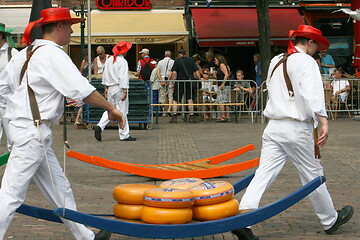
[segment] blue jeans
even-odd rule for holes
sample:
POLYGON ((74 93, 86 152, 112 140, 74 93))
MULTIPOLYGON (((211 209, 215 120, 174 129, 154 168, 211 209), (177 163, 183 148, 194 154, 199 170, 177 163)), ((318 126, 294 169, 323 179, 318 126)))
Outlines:
MULTIPOLYGON (((159 101, 159 90, 152 90, 152 102, 153 104, 157 104, 159 103, 158 99, 159 101)), ((158 106, 153 106, 153 111, 155 115, 157 111, 160 111, 160 107, 158 106)))

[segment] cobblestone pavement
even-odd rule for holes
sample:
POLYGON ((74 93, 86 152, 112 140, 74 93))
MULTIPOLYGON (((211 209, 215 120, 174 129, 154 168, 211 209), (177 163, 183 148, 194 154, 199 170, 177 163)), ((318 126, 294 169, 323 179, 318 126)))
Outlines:
MULTIPOLYGON (((154 125, 152 130, 141 130, 136 124, 132 126, 131 135, 139 139, 135 142, 119 142, 117 130, 113 129, 108 129, 103 132, 103 142, 98 142, 94 139, 92 130, 80 130, 73 126, 69 126, 68 136, 70 144, 72 150, 91 155, 95 155, 114 160, 133 163, 161 164, 183 162, 217 155, 240 147, 249 144, 255 144, 255 150, 227 162, 232 163, 252 159, 259 156, 261 145, 261 133, 264 125, 260 123, 251 123, 249 119, 243 119, 238 123, 218 123, 211 121, 196 123, 179 122, 178 124, 168 124, 169 118, 160 118, 160 124, 154 125)), ((328 144, 322 148, 322 162, 327 180, 327 186, 337 209, 349 204, 354 206, 355 213, 352 219, 338 231, 336 235, 325 235, 306 198, 279 215, 253 226, 253 231, 263 240, 287 239, 296 240, 304 239, 309 240, 351 240, 360 239, 360 215, 358 211, 360 207, 359 175, 360 163, 360 122, 351 120, 344 117, 330 122, 331 133, 328 144)), ((68 158, 66 162, 66 173, 70 180, 76 199, 79 211, 95 213, 111 213, 114 202, 112 195, 113 187, 119 184, 130 183, 143 183, 158 184, 162 181, 93 166, 73 159, 68 158)), ((16 214, 5 238, 6 239, 49 240, 74 239, 69 231, 61 224, 52 223, 16 214)), ((264 195, 261 204, 262 205, 272 202, 300 187, 300 181, 292 164, 288 162, 275 182, 264 195)), ((48 204, 35 185, 31 183, 26 200, 27 204, 47 208, 48 204)), ((54 141, 53 146, 60 162, 63 162, 62 126, 53 126, 54 141)), ((211 236, 198 237, 193 239, 231 240, 236 239, 230 232, 211 236)), ((254 171, 248 170, 226 176, 221 179, 232 182, 236 181, 254 171)), ((133 240, 137 238, 113 234, 111 239, 133 240)), ((0 142, 0 153, 5 152, 5 140, 0 142)), ((0 176, 3 176, 4 166, 0 170, 0 176)), ((235 196, 241 200, 242 192, 235 196)))

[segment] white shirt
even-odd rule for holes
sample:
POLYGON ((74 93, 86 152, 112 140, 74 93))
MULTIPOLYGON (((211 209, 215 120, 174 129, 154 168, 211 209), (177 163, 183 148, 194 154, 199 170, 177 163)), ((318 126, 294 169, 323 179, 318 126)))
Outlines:
POLYGON ((293 87, 294 92, 294 96, 290 97, 287 88, 283 71, 283 66, 281 65, 276 69, 271 79, 270 78, 271 73, 277 62, 282 58, 282 54, 274 57, 271 61, 266 82, 268 89, 268 93, 269 99, 263 114, 270 119, 277 119, 290 118, 302 121, 309 121, 314 118, 316 128, 318 120, 315 113, 321 116, 327 117, 325 106, 323 86, 321 75, 317 64, 315 60, 301 49, 296 47, 299 53, 295 53, 290 56, 287 61, 287 71, 293 87))
MULTIPOLYGON (((100 59, 100 56, 97 56, 96 59, 98 68, 98 72, 95 74, 102 74, 104 70, 105 66, 105 63, 102 63, 100 59)), ((106 60, 109 56, 108 53, 107 55, 106 53, 106 60)))
POLYGON ((157 76, 157 67, 153 69, 150 77, 150 80, 152 84, 152 90, 159 90, 162 86, 157 76))
MULTIPOLYGON (((0 52, 0 74, 8 63, 8 50, 9 46, 7 42, 1 47, 0 52)), ((18 50, 12 47, 11 52, 12 57, 16 55, 18 52, 18 50)))
POLYGON ((165 57, 165 58, 159 61, 157 67, 160 71, 161 78, 164 80, 165 77, 168 77, 173 66, 174 62, 174 60, 169 57, 165 57))
MULTIPOLYGON (((0 74, 4 69, 5 67, 8 63, 8 50, 9 46, 8 43, 4 43, 0 50, 0 74)), ((14 48, 12 48, 11 53, 12 57, 16 55, 18 52, 19 51, 14 48)), ((5 108, 3 107, 1 107, 2 106, 6 105, 6 100, 4 99, 0 100, 0 105, 1 108, 5 108)))
POLYGON ((8 98, 5 115, 4 117, 21 126, 27 126, 29 122, 33 120, 30 108, 27 86, 27 81, 34 92, 42 119, 51 121, 52 124, 56 124, 59 120, 63 113, 64 96, 74 99, 79 102, 91 94, 95 89, 81 74, 68 55, 62 49, 62 47, 51 41, 38 39, 33 42, 34 49, 38 46, 43 46, 36 51, 31 58, 26 72, 20 86, 20 73, 26 59, 26 53, 27 47, 14 56, 4 70, 0 75, 0 99, 5 100, 8 98))
MULTIPOLYGON (((333 89, 333 94, 334 96, 336 92, 346 88, 346 86, 350 86, 348 80, 338 79, 336 79, 331 82, 331 85, 333 89)), ((343 92, 339 94, 339 95, 342 101, 345 101, 347 94, 347 92, 343 92)))
POLYGON ((119 85, 120 88, 128 89, 129 87, 129 72, 128 63, 126 59, 125 59, 123 55, 117 55, 116 57, 116 61, 117 62, 113 63, 114 56, 110 56, 106 61, 105 64, 105 68, 102 79, 102 84, 106 86, 110 86, 119 85))

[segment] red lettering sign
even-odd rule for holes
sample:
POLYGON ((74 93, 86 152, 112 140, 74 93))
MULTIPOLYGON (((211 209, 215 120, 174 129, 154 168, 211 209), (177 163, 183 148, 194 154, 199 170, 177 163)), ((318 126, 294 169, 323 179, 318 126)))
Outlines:
POLYGON ((96 0, 96 4, 99 9, 109 10, 118 9, 151 9, 152 7, 150 1, 152 0, 96 0))

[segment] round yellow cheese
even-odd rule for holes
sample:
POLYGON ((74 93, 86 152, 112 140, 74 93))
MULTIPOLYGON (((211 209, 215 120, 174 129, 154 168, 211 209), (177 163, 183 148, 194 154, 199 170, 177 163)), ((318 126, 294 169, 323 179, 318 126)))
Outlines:
POLYGON ((195 201, 194 205, 206 205, 218 203, 226 201, 232 198, 234 194, 234 189, 231 183, 224 181, 206 181, 208 182, 199 183, 198 185, 190 187, 189 190, 194 193, 195 197, 195 201))
POLYGON ((202 179, 198 178, 181 178, 177 179, 174 179, 166 181, 160 184, 160 187, 163 188, 169 188, 184 189, 188 189, 188 188, 198 184, 204 182, 202 179))
POLYGON ((219 219, 232 216, 237 214, 238 213, 239 205, 238 201, 236 199, 232 198, 232 199, 227 201, 215 204, 199 206, 194 206, 192 207, 193 213, 193 219, 198 220, 204 221, 213 220, 219 219))
POLYGON ((191 191, 183 189, 167 188, 155 188, 153 189, 149 189, 145 191, 144 196, 143 203, 148 206, 156 207, 169 208, 182 208, 191 207, 194 203, 194 195, 191 191))
POLYGON ((113 196, 116 201, 120 203, 131 204, 143 204, 143 196, 145 191, 152 188, 157 188, 159 187, 155 185, 145 184, 122 184, 117 186, 116 186, 113 191, 113 196))
POLYGON ((114 205, 113 210, 115 216, 120 218, 136 220, 140 220, 141 218, 142 209, 146 206, 144 205, 126 204, 118 203, 114 205))
POLYGON ((178 208, 174 209, 168 208, 157 208, 153 207, 145 206, 142 211, 141 220, 146 223, 157 224, 182 224, 190 222, 192 219, 192 210, 189 208, 178 208))

